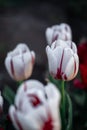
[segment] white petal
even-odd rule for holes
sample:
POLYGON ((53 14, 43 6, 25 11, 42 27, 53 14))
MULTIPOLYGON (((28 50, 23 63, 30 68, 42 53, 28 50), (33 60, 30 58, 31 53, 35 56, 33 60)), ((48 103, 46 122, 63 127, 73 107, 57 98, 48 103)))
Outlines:
POLYGON ((33 65, 35 61, 35 52, 33 51, 31 51, 32 63, 33 65))
POLYGON ((15 56, 12 60, 13 62, 14 72, 14 76, 15 80, 20 80, 24 79, 24 74, 25 68, 25 64, 24 64, 22 55, 17 55, 19 56, 15 56))
POLYGON ((9 74, 12 78, 14 77, 11 70, 11 59, 12 59, 9 55, 7 58, 6 56, 5 62, 5 66, 9 74))
POLYGON ((52 42, 53 30, 51 28, 47 28, 45 33, 46 35, 47 42, 50 46, 52 42))
POLYGON ((55 55, 54 55, 52 50, 48 45, 46 48, 46 52, 48 60, 49 68, 50 73, 54 73, 52 74, 56 75, 57 69, 57 61, 55 55))
MULTIPOLYGON (((59 46, 55 48, 53 52, 56 59, 57 65, 57 69, 60 68, 62 58, 63 52, 63 47, 59 46)), ((57 72, 57 71, 56 70, 56 72, 57 72)))
POLYGON ((72 49, 74 53, 77 53, 77 48, 75 43, 69 40, 65 42, 67 43, 67 45, 72 49))
POLYGON ((45 88, 45 89, 47 96, 48 102, 51 102, 49 101, 53 102, 52 104, 53 108, 54 106, 58 106, 60 103, 61 96, 59 91, 54 84, 50 83, 48 83, 45 88), (54 104, 54 105, 53 106, 53 104, 54 104))
POLYGON ((16 129, 19 130, 19 128, 14 117, 14 112, 16 112, 15 107, 14 106, 10 106, 9 110, 9 114, 12 121, 16 129))
POLYGON ((47 95, 48 99, 47 97, 48 101, 49 109, 51 113, 53 119, 54 129, 55 130, 60 130, 61 126, 60 112, 59 108, 61 97, 61 95, 59 91, 55 86, 56 85, 50 83, 45 87, 47 95))
POLYGON ((77 54, 74 54, 74 59, 76 66, 76 73, 75 71, 74 77, 77 75, 79 67, 79 58, 77 54))
POLYGON ((65 48, 64 51, 62 63, 62 72, 64 72, 69 61, 73 55, 73 51, 69 48, 65 48))
POLYGON ((74 57, 72 56, 66 66, 64 74, 65 72, 67 79, 68 80, 72 80, 74 77, 73 78, 74 74, 74 67, 75 69, 74 65, 75 67, 74 57))
POLYGON ((30 51, 28 46, 24 43, 19 43, 16 47, 16 49, 21 49, 23 53, 23 51, 28 51, 29 52, 30 51))

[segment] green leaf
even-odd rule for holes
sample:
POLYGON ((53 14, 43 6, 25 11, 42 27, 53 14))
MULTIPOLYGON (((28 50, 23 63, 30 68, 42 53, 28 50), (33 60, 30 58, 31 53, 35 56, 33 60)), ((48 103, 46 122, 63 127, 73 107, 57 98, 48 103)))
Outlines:
POLYGON ((71 130, 72 128, 72 104, 70 96, 67 94, 66 94, 68 105, 68 117, 66 130, 71 130))
POLYGON ((3 91, 3 95, 5 99, 9 102, 10 105, 14 103, 15 94, 11 88, 7 86, 6 86, 3 91))
POLYGON ((61 80, 58 80, 54 79, 50 74, 48 78, 50 82, 54 84, 60 89, 61 89, 61 80))

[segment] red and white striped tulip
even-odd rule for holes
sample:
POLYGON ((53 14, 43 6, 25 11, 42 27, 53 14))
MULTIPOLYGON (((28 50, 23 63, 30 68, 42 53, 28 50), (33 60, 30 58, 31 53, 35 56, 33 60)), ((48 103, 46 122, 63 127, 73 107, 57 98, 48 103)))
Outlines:
POLYGON ((24 80, 30 77, 32 73, 34 62, 35 58, 35 54, 34 51, 30 51, 30 50, 26 44, 20 43, 22 44, 18 44, 16 48, 12 51, 8 53, 6 58, 5 61, 5 65, 8 72, 11 77, 15 80, 19 81, 24 80))
MULTIPOLYGON (((77 74, 79 66, 79 59, 77 54, 77 50, 76 47, 73 42, 71 43, 71 40, 69 44, 69 45, 65 44, 66 45, 62 44, 55 44, 55 41, 50 48, 49 46, 46 47, 47 59, 48 57, 49 71, 50 73, 54 78, 68 81, 73 79, 77 74), (69 46, 70 44, 72 44, 73 47, 69 46)), ((63 43, 65 42, 67 41, 63 41, 63 43)))
POLYGON ((65 41, 70 40, 72 40, 72 33, 71 29, 69 25, 65 23, 61 23, 60 25, 53 25, 52 27, 48 27, 46 30, 45 35, 46 33, 46 39, 48 44, 51 45, 55 40, 60 39, 65 41))
POLYGON ((3 97, 1 95, 1 90, 0 93, 0 113, 2 113, 3 109, 3 97))
POLYGON ((60 93, 57 88, 56 88, 54 84, 50 83, 49 83, 45 86, 40 82, 36 80, 29 80, 25 82, 19 87, 19 88, 16 95, 15 101, 15 105, 10 106, 9 113, 11 119, 13 123, 13 124, 17 130, 59 130, 61 129, 61 125, 60 116, 59 108, 61 97, 60 93))

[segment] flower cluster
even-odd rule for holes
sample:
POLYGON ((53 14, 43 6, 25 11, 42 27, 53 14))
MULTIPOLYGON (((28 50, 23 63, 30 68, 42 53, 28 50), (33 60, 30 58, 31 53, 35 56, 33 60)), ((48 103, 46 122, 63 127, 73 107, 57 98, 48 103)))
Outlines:
POLYGON ((72 107, 70 98, 67 92, 65 92, 64 85, 64 81, 69 81, 73 79, 74 79, 78 72, 79 64, 79 60, 77 52, 77 48, 75 44, 72 40, 72 34, 71 29, 69 25, 62 23, 64 24, 56 25, 52 26, 51 28, 47 28, 46 31, 46 37, 48 45, 46 47, 46 52, 48 60, 49 72, 50 76, 51 74, 51 79, 48 79, 48 81, 47 85, 44 85, 40 82, 36 80, 28 80, 28 79, 31 75, 33 70, 35 59, 35 52, 30 50, 26 44, 22 43, 17 45, 15 49, 7 54, 7 56, 5 60, 5 65, 8 72, 12 79, 16 80, 17 81, 22 81, 24 82, 20 85, 15 96, 14 105, 12 104, 9 108, 9 115, 14 126, 17 130, 62 130, 60 129, 70 130, 72 124, 71 124, 72 116, 70 116, 72 113, 72 107), (69 108, 69 112, 67 112, 66 106, 66 102, 67 100, 67 105, 69 108), (66 124, 66 121, 66 113, 68 113, 68 120, 66 124), (60 81, 61 79, 61 84, 59 85, 58 81, 60 81), (61 90, 60 88, 61 85, 61 90))

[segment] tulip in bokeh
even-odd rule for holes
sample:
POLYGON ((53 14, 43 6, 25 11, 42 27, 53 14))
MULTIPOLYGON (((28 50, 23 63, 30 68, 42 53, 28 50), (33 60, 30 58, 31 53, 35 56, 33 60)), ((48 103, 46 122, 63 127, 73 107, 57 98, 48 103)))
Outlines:
POLYGON ((87 90, 87 40, 83 39, 79 44, 78 46, 78 50, 79 62, 79 67, 80 75, 80 79, 76 79, 74 82, 74 86, 79 87, 77 88, 81 88, 87 90), (79 84, 76 84, 76 81, 79 80, 79 84))
MULTIPOLYGON (((58 79, 67 80, 65 81, 71 80, 75 77, 78 71, 79 63, 79 59, 77 54, 75 50, 75 49, 70 48, 67 44, 66 46, 66 42, 67 41, 63 41, 63 43, 65 42, 65 45, 61 44, 56 46, 54 45, 55 43, 56 42, 52 43, 52 46, 50 47, 48 46, 47 45, 46 50, 48 61, 50 74, 55 78, 58 79), (53 46, 55 46, 56 47, 51 47, 53 46)), ((71 41, 70 42, 71 44, 71 41)))
POLYGON ((17 47, 12 51, 8 53, 6 58, 5 61, 5 65, 8 72, 11 77, 15 80, 19 81, 24 80, 30 77, 32 73, 34 62, 35 58, 35 54, 34 51, 30 51, 30 50, 26 44, 20 43, 22 44, 17 45, 17 47))
POLYGON ((15 105, 10 106, 9 113, 11 119, 14 125, 17 130, 60 130, 61 128, 60 114, 59 110, 60 100, 60 93, 57 88, 56 88, 54 84, 50 83, 48 83, 45 87, 43 84, 36 80, 29 80, 25 82, 24 82, 19 88, 16 95, 15 100, 15 105))
POLYGON ((59 24, 61 25, 53 25, 52 27, 48 27, 46 30, 45 35, 46 33, 46 39, 48 44, 51 45, 55 40, 60 39, 65 41, 70 40, 72 40, 72 34, 71 29, 69 25, 64 23, 59 24))

